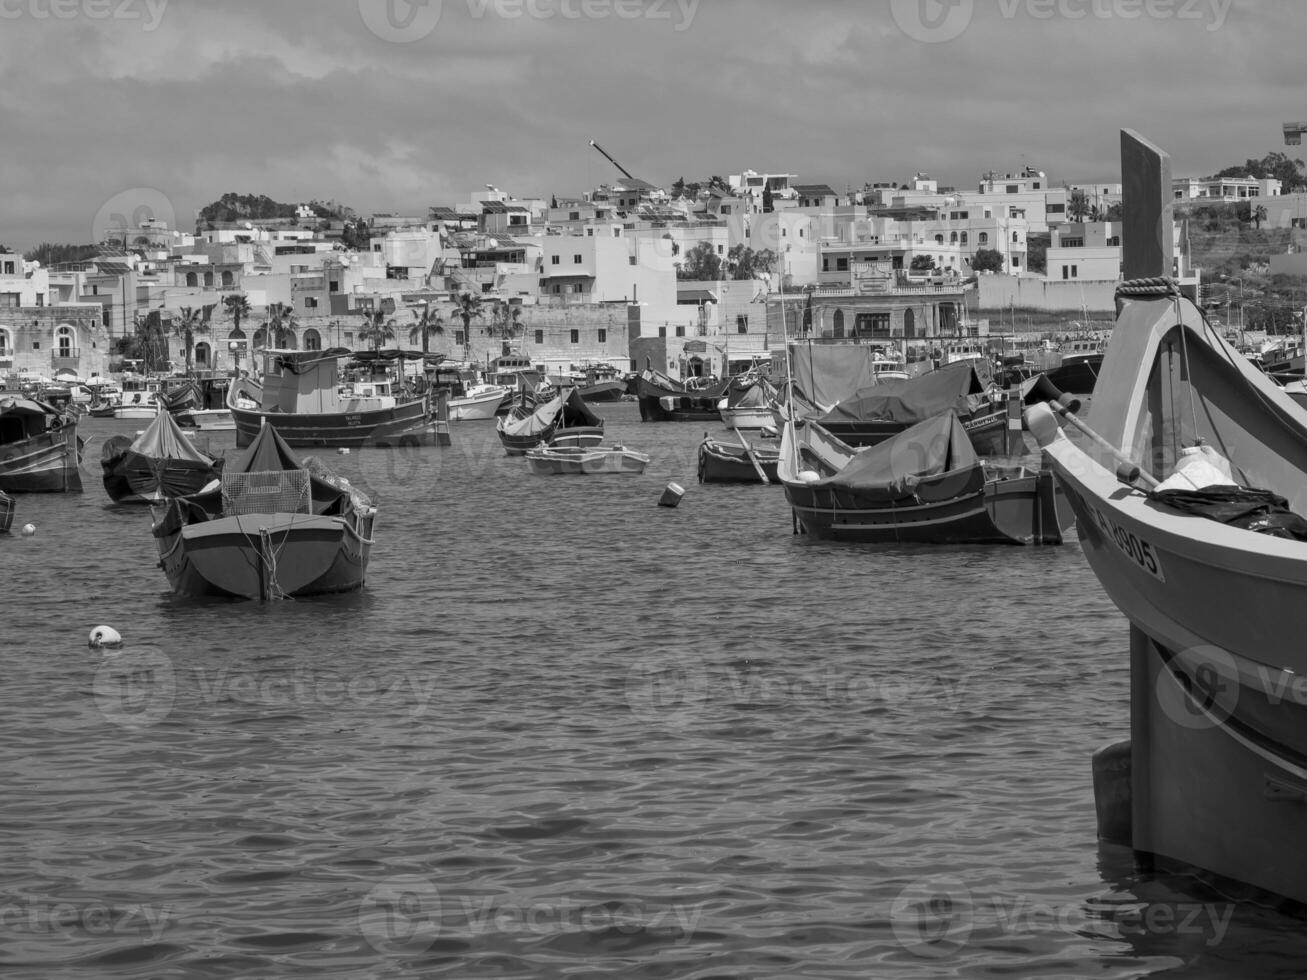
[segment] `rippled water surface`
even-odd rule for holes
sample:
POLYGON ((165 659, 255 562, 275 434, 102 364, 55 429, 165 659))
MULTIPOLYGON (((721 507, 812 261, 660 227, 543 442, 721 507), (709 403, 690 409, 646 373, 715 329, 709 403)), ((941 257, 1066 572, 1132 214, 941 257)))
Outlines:
POLYGON ((1301 923, 1203 890, 1193 881, 1139 874, 1126 851, 1096 844, 1090 753, 1127 733, 1127 631, 1074 544, 1046 549, 848 547, 795 537, 781 489, 695 485, 694 454, 703 426, 640 424, 634 404, 605 406, 610 437, 654 456, 643 477, 537 478, 499 448, 491 422, 455 424, 453 447, 323 456, 381 505, 367 587, 355 596, 267 604, 178 600, 157 567, 147 510, 110 507, 98 480, 98 445, 142 423, 91 421, 85 494, 20 497, 17 525, 35 523, 37 535, 0 537, 4 678, 0 744, 0 972, 7 977, 541 977, 958 977, 1299 976, 1307 966, 1301 923), (117 627, 127 644, 116 656, 87 649, 86 634, 99 622, 117 627), (687 488, 679 509, 655 506, 670 479, 687 488))

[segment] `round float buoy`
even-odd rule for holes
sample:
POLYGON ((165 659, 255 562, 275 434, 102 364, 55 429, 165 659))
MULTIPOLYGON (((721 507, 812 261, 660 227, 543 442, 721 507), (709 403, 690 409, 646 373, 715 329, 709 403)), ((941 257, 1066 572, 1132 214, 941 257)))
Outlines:
POLYGON ((88 646, 94 649, 111 648, 117 648, 122 646, 122 639, 120 634, 111 627, 103 624, 94 628, 89 635, 88 646))
POLYGON ((665 488, 658 502, 659 506, 674 508, 678 505, 684 493, 684 489, 674 482, 668 484, 665 488))
POLYGON ((22 536, 27 537, 33 536, 36 532, 36 525, 29 523, 22 527, 21 532, 22 536))
POLYGON ((347 447, 340 447, 337 451, 339 455, 347 455, 350 453, 350 449, 347 447))

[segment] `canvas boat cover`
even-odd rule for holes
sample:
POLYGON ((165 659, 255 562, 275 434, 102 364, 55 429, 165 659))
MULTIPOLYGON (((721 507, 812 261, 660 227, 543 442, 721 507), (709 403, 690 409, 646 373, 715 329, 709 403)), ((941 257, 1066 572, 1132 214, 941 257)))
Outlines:
POLYGON ((1268 490, 1229 485, 1215 485, 1196 490, 1173 489, 1149 492, 1149 499, 1187 513, 1231 526, 1283 538, 1307 541, 1307 520, 1292 511, 1286 499, 1268 490))
POLYGON ((978 458, 957 413, 951 409, 915 425, 874 446, 860 450, 839 472, 822 480, 806 483, 810 487, 830 487, 857 490, 883 491, 892 496, 908 495, 921 480, 976 465, 978 458))
POLYGON ((969 362, 957 362, 912 379, 885 382, 858 391, 854 396, 839 403, 819 420, 823 424, 831 422, 887 421, 912 424, 931 418, 950 409, 968 417, 988 402, 985 386, 969 362))
POLYGON ((723 397, 731 383, 731 379, 716 381, 703 388, 691 388, 658 371, 647 370, 640 375, 638 382, 638 396, 658 398, 666 396, 687 397, 697 399, 708 399, 717 400, 723 397))
POLYGON ((775 393, 775 389, 764 379, 759 379, 744 381, 737 379, 733 382, 727 394, 727 408, 765 408, 769 406, 775 393))
POLYGON ((877 385, 875 366, 880 356, 875 348, 869 345, 839 344, 835 345, 803 344, 791 344, 790 369, 796 390, 810 402, 822 407, 833 406, 852 397, 861 389, 877 385))
POLYGON ((544 432, 556 422, 561 429, 585 426, 603 427, 603 419, 592 411, 581 396, 578 388, 569 388, 535 408, 534 412, 519 418, 507 418, 502 422, 501 431, 510 436, 530 436, 544 432))
POLYGON ((321 363, 327 361, 335 361, 352 353, 348 348, 336 347, 322 350, 268 350, 264 353, 275 355, 275 363, 282 372, 294 374, 305 374, 321 363))
POLYGON ((148 458, 184 460, 209 465, 212 461, 210 457, 197 450, 168 412, 162 410, 130 445, 130 450, 148 458))

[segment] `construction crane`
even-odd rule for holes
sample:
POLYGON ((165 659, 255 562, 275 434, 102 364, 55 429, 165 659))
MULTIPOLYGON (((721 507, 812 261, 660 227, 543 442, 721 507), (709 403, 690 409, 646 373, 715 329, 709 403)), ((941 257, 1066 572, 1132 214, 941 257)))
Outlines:
POLYGON ((588 144, 593 147, 615 166, 627 178, 633 180, 637 179, 628 171, 624 168, 609 154, 592 139, 588 144))
POLYGON ((1304 133, 1307 133, 1307 122, 1287 122, 1283 124, 1284 140, 1286 145, 1300 145, 1304 133))

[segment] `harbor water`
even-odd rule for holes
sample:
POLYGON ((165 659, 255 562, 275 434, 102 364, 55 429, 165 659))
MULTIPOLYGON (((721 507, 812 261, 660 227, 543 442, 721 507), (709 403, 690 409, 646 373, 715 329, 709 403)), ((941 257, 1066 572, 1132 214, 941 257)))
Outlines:
MULTIPOLYGON (((1128 851, 1096 842, 1090 754, 1128 733, 1127 628, 1072 542, 1047 548, 845 546, 797 537, 780 487, 697 485, 694 456, 704 425, 640 423, 635 404, 602 405, 610 438, 653 457, 643 476, 537 477, 500 449, 492 422, 456 423, 451 447, 317 453, 380 505, 367 587, 346 597, 268 603, 178 600, 158 567, 148 508, 111 507, 99 481, 99 446, 145 423, 86 420, 85 494, 20 496, 15 528, 34 523, 36 534, 0 536, 3 692, 0 696, 0 972, 6 977, 970 977, 1299 976, 1307 965, 1301 922, 1180 878, 1137 871, 1128 851), (122 650, 89 650, 86 636, 99 623, 123 634, 122 650), (670 481, 687 489, 676 509, 656 506, 670 481)), ((233 433, 213 433, 213 449, 232 447, 233 433)))

